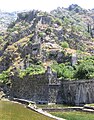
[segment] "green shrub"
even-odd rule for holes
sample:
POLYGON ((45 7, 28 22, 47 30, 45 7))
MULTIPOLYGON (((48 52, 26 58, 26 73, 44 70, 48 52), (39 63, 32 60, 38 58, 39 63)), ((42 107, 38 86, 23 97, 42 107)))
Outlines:
POLYGON ((65 41, 66 42, 61 42, 62 49, 63 48, 69 48, 69 44, 65 41))
POLYGON ((41 37, 41 39, 44 35, 44 33, 43 32, 39 32, 39 37, 41 37))
POLYGON ((51 66, 53 70, 57 72, 57 76, 60 78, 61 77, 64 79, 73 79, 74 74, 74 70, 72 66, 66 66, 66 65, 62 63, 60 64, 56 63, 51 66))
POLYGON ((87 57, 83 60, 79 62, 81 63, 79 64, 77 69, 75 73, 75 76, 73 77, 80 79, 89 79, 94 78, 94 59, 93 61, 94 57, 87 57))
POLYGON ((27 75, 41 74, 45 72, 45 70, 42 65, 34 65, 32 64, 31 66, 22 71, 23 70, 19 71, 19 77, 22 78, 27 75))
POLYGON ((7 83, 9 79, 9 71, 3 71, 0 75, 0 82, 7 83))
POLYGON ((63 78, 66 79, 73 79, 74 75, 74 71, 73 67, 69 66, 66 66, 64 69, 63 74, 63 78))

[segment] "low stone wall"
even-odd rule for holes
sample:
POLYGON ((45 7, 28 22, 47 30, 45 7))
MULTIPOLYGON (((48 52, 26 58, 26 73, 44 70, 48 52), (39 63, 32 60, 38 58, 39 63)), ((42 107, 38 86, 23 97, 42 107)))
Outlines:
POLYGON ((75 111, 81 111, 82 113, 82 107, 70 107, 66 108, 45 108, 41 109, 44 111, 51 112, 62 112, 75 111))
POLYGON ((83 105, 87 103, 94 103, 94 79, 92 80, 85 80, 71 81, 63 81, 62 86, 62 94, 63 98, 61 99, 63 99, 63 103, 71 104, 76 105, 83 105))

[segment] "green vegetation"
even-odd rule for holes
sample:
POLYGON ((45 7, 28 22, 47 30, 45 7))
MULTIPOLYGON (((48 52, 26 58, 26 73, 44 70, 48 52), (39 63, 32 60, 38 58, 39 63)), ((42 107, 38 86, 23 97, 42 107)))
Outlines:
POLYGON ((69 48, 69 44, 65 41, 66 42, 61 42, 62 49, 63 48, 69 48))
POLYGON ((94 120, 94 114, 85 112, 80 112, 73 111, 69 112, 52 112, 51 114, 56 116, 59 117, 69 120, 94 120))
POLYGON ((92 57, 86 57, 78 61, 78 63, 74 66, 69 65, 71 64, 68 64, 64 63, 66 64, 63 63, 59 64, 55 62, 51 67, 52 67, 52 69, 56 71, 59 78, 62 77, 64 79, 71 79, 69 80, 74 79, 90 79, 94 78, 94 56, 90 56, 92 57))
MULTIPOLYGON (((32 75, 45 73, 45 69, 44 68, 42 65, 33 65, 32 63, 32 65, 24 70, 17 70, 20 72, 18 73, 20 78, 22 78, 27 75, 32 75)), ((10 72, 8 69, 7 71, 3 71, 0 75, 0 82, 4 83, 8 83, 9 81, 9 76, 10 72)))
POLYGON ((42 37, 44 36, 44 32, 39 32, 39 37, 43 38, 42 37))
POLYGON ((55 23, 60 26, 62 25, 62 20, 58 18, 56 18, 55 23))
POLYGON ((70 24, 71 20, 72 19, 70 19, 66 17, 65 17, 63 22, 63 26, 65 27, 69 26, 67 25, 70 24))
POLYGON ((90 104, 83 105, 86 106, 94 107, 94 103, 90 104))
POLYGON ((0 75, 0 82, 7 83, 9 79, 9 71, 3 71, 0 75))
MULTIPOLYGON (((67 62, 59 64, 60 63, 54 62, 51 66, 52 70, 56 72, 57 72, 58 79, 59 78, 61 78, 65 80, 65 79, 68 80, 73 80, 86 79, 90 79, 94 78, 94 56, 90 57, 86 57, 78 61, 78 62, 75 66, 71 66, 71 64, 67 62)), ((19 77, 22 78, 27 75, 29 75, 40 74, 45 73, 45 68, 39 63, 36 65, 32 64, 32 65, 24 70, 19 70, 19 77)), ((9 81, 9 71, 3 71, 0 75, 0 81, 6 83, 9 81)))
POLYGON ((0 45, 3 41, 3 36, 0 36, 0 45))
POLYGON ((49 109, 53 108, 58 109, 56 108, 61 108, 74 107, 72 106, 71 106, 63 104, 52 104, 50 105, 46 104, 40 105, 42 104, 37 104, 37 107, 40 108, 49 108, 49 109))
POLYGON ((32 63, 32 65, 24 70, 20 70, 19 73, 19 77, 22 78, 27 75, 41 74, 45 72, 45 70, 42 65, 33 65, 32 63))
POLYGON ((61 77, 65 79, 73 79, 74 71, 73 67, 68 65, 63 64, 65 63, 57 64, 59 63, 55 63, 51 66, 54 71, 56 71, 59 78, 61 77))
POLYGON ((90 57, 85 57, 82 61, 81 59, 80 63, 77 67, 77 71, 75 73, 75 77, 79 79, 89 79, 94 78, 94 56, 90 57))

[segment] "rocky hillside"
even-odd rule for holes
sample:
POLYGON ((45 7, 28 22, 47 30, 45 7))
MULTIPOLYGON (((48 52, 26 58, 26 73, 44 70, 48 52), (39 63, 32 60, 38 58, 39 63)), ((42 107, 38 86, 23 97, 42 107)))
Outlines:
MULTIPOLYGON (((72 41, 73 46, 75 46, 75 49, 79 49, 81 50, 85 49, 83 50, 87 49, 88 52, 94 52, 94 39, 93 41, 94 35, 94 10, 88 10, 84 9, 79 6, 75 4, 70 5, 68 8, 64 9, 66 8, 58 8, 55 10, 51 11, 51 13, 55 15, 57 17, 61 19, 62 19, 66 20, 63 22, 67 24, 66 28, 67 26, 69 30, 70 28, 72 32, 72 34, 66 39, 70 38, 69 39, 71 40, 73 39, 73 41, 78 45, 74 45, 72 41), (71 37, 73 33, 74 34, 76 34, 76 36, 71 37), (82 46, 83 44, 83 48, 82 46)), ((69 32, 65 33, 68 34, 68 33, 69 32)), ((72 46, 71 44, 70 47, 72 46)))
POLYGON ((15 12, 10 12, 12 13, 1 11, 0 12, 0 31, 4 32, 7 28, 10 23, 16 20, 17 16, 17 13, 15 12))
POLYGON ((70 55, 75 54, 78 50, 84 52, 84 54, 94 54, 94 44, 93 17, 93 10, 84 10, 78 6, 76 5, 72 5, 67 8, 68 9, 62 8, 57 8, 56 10, 52 10, 50 14, 45 12, 33 10, 34 11, 18 13, 18 16, 16 21, 11 23, 8 28, 6 33, 0 36, 1 37, 0 58, 0 72, 7 70, 11 70, 15 68, 23 70, 27 68, 32 64, 37 64, 35 65, 41 64, 45 67, 53 63, 53 61, 57 61, 59 63, 63 63, 68 62, 69 59, 70 61, 70 55))

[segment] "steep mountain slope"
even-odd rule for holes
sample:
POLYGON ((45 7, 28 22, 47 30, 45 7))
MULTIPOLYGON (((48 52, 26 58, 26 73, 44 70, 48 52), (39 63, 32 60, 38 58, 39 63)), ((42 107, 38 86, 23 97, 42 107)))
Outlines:
POLYGON ((75 54, 77 50, 83 51, 84 52, 88 52, 93 54, 94 48, 93 35, 93 31, 92 24, 89 24, 88 20, 86 19, 90 19, 91 23, 93 22, 93 11, 91 14, 91 11, 86 11, 86 9, 83 13, 81 8, 81 13, 80 10, 75 11, 71 9, 58 8, 57 10, 54 10, 49 14, 45 12, 37 11, 34 10, 29 12, 18 13, 18 16, 16 21, 10 24, 7 30, 7 33, 4 34, 2 38, 4 42, 1 42, 0 55, 0 73, 4 70, 11 70, 15 68, 17 69, 21 69, 23 70, 27 68, 31 65, 34 64, 38 64, 42 63, 44 67, 54 62, 52 61, 56 61, 59 63, 65 62, 69 60, 70 60, 70 54, 75 54), (69 55, 66 54, 68 53, 69 55))
MULTIPOLYGON (((67 25, 69 29, 69 26, 71 26, 71 30, 74 30, 74 34, 75 32, 77 36, 78 35, 78 37, 76 36, 72 36, 74 37, 72 38, 74 42, 75 41, 77 43, 78 47, 77 48, 77 45, 75 49, 79 49, 80 46, 80 50, 84 49, 84 50, 87 49, 87 51, 92 52, 94 51, 94 40, 90 38, 94 38, 94 25, 93 27, 94 21, 94 10, 86 10, 82 8, 76 4, 74 4, 70 5, 68 8, 64 9, 66 8, 58 8, 55 10, 51 11, 51 13, 55 15, 55 16, 66 20, 63 22, 67 21, 67 25), (82 45, 83 44, 84 44, 82 49, 81 49, 82 45), (76 39, 76 41, 74 40, 76 39)), ((71 38, 72 37, 68 38, 71 39, 71 38)), ((73 46, 75 46, 74 43, 73 46)))

